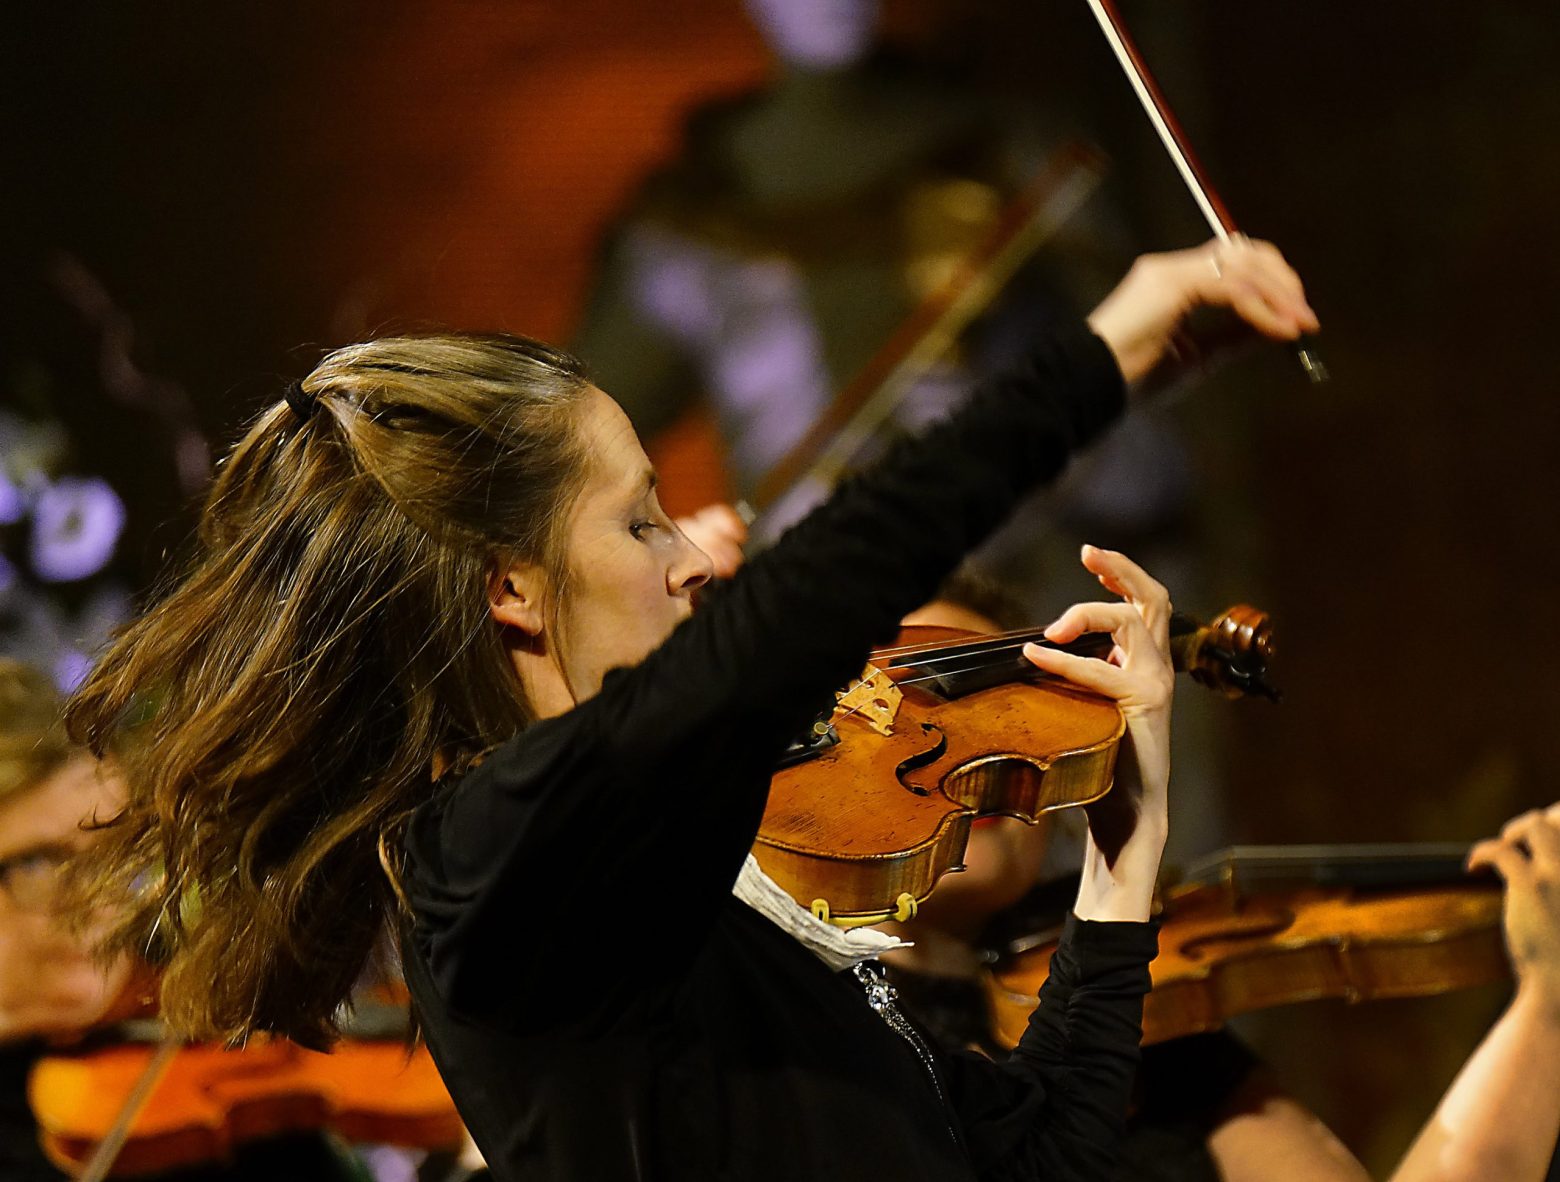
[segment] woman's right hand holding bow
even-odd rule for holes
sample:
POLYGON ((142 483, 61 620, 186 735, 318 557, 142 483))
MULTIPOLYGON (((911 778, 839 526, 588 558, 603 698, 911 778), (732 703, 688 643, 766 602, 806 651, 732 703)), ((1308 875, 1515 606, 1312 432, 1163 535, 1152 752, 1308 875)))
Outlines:
POLYGON ((1108 344, 1129 384, 1138 384, 1167 365, 1172 368, 1193 362, 1205 364, 1214 343, 1198 340, 1187 330, 1190 317, 1200 308, 1225 309, 1243 330, 1235 337, 1254 335, 1277 341, 1294 341, 1319 329, 1320 323, 1306 299, 1300 278, 1272 244, 1236 235, 1226 241, 1215 240, 1197 248, 1140 256, 1117 286, 1088 317, 1090 328, 1108 344))

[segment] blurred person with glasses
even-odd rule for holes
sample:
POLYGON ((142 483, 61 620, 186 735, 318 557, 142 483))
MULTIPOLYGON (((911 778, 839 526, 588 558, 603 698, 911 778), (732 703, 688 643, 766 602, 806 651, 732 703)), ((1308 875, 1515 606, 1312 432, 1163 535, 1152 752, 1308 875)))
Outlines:
POLYGON ((112 772, 91 755, 70 744, 60 722, 61 701, 47 677, 18 662, 0 659, 0 1178, 22 1180, 61 1178, 43 1156, 25 1092, 31 1065, 51 1046, 74 1041, 103 1020, 128 983, 130 964, 123 956, 106 967, 91 956, 92 933, 74 931, 64 915, 60 883, 65 864, 94 837, 82 823, 117 810, 123 790, 112 772))
MULTIPOLYGON (((62 701, 47 677, 20 662, 0 658, 0 1180, 7 1182, 61 1182, 65 1177, 44 1156, 27 1094, 29 1074, 40 1057, 119 1021, 148 1001, 155 988, 124 955, 106 965, 91 954, 100 934, 69 916, 62 880, 69 861, 95 839, 92 821, 111 817, 123 804, 124 786, 114 767, 69 742, 61 722, 62 701)), ((283 1176, 306 1182, 374 1182, 380 1173, 360 1162, 350 1149, 322 1133, 309 1131, 247 1142, 227 1159, 156 1175, 181 1182, 251 1182, 283 1176)), ((385 1177, 411 1177, 416 1163, 404 1155, 387 1150, 385 1177)))
POLYGON ((70 1040, 97 1022, 126 984, 129 968, 124 959, 106 967, 92 960, 89 935, 73 931, 62 913, 59 887, 62 870, 72 856, 93 838, 88 822, 116 811, 123 791, 112 771, 67 741, 60 719, 61 702, 46 677, 16 662, 0 660, 0 1043, 9 1044, 27 1039, 70 1040))

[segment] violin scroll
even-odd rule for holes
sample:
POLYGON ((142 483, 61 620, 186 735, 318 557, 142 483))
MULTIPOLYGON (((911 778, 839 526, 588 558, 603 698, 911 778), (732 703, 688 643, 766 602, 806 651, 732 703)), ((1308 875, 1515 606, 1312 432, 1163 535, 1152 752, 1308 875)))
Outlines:
POLYGON ((1208 624, 1198 625, 1179 616, 1172 620, 1171 631, 1172 656, 1177 670, 1188 673, 1198 683, 1216 690, 1231 699, 1258 695, 1276 703, 1282 696, 1268 679, 1268 665, 1276 649, 1273 626, 1267 612, 1245 604, 1237 604, 1227 609, 1208 624))

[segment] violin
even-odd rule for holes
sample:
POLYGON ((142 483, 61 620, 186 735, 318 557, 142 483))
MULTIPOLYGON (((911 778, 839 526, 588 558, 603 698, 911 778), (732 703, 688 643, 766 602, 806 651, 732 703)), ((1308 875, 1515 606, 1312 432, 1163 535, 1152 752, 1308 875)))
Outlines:
MULTIPOLYGON (((1162 901, 1159 956, 1150 964, 1152 988, 1144 1003, 1143 1042, 1147 1044, 1214 1030, 1239 1014, 1322 998, 1355 1002, 1432 995, 1501 981, 1510 974, 1501 932, 1503 892, 1497 879, 1463 872, 1468 847, 1455 844, 1338 846, 1238 847, 1198 864, 1162 901)), ((984 977, 994 1036, 1003 1046, 1014 1047, 1025 1030, 1055 949, 1058 928, 1015 942, 984 977)))
POLYGON ((329 1053, 310 1051, 286 1039, 257 1035, 240 1048, 188 1043, 162 1036, 156 1022, 131 1022, 117 1041, 49 1054, 33 1066, 27 1092, 45 1153, 54 1165, 80 1179, 145 1175, 227 1160, 246 1142, 292 1133, 327 1129, 350 1141, 384 1143, 429 1150, 457 1150, 465 1128, 426 1047, 406 1045, 404 1008, 382 1007, 398 1021, 372 1017, 379 1007, 358 1007, 354 1021, 367 1037, 346 1038, 329 1053))
MULTIPOLYGON (((1103 658, 1114 643, 1108 635, 1094 633, 1057 647, 1036 628, 983 636, 943 627, 913 626, 903 629, 895 647, 876 650, 865 670, 803 742, 792 746, 775 777, 753 851, 764 871, 819 918, 846 927, 910 918, 944 872, 961 867, 972 820, 997 813, 1034 823, 1046 812, 1096 801, 1110 789, 1125 721, 1114 702, 1049 676, 1022 657, 1025 642, 1103 658)), ((1277 696, 1265 675, 1275 644, 1267 615, 1241 604, 1205 626, 1179 614, 1169 624, 1175 667, 1232 696, 1277 696)))

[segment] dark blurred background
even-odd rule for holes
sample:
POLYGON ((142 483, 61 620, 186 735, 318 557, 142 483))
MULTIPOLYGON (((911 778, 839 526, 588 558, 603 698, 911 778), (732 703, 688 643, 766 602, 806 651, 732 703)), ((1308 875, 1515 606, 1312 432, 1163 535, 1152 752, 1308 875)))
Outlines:
MULTIPOLYGON (((758 33, 730 0, 480 0, 387 4, 286 0, 261 5, 23 3, 11 6, 4 82, 4 329, 0 347, 0 629, 6 649, 49 663, 65 683, 186 539, 205 472, 242 423, 329 347, 390 328, 500 327, 568 341, 588 299, 601 238, 653 170, 678 156, 690 110, 767 82, 775 68, 758 33)), ((1221 195, 1247 231, 1278 242, 1303 274, 1322 320, 1332 384, 1309 389, 1281 351, 1242 358, 1172 412, 1196 478, 1190 538, 1210 607, 1244 597, 1271 610, 1281 631, 1283 706, 1222 711, 1210 742, 1227 796, 1228 837, 1242 841, 1474 839, 1522 809, 1560 797, 1556 542, 1560 415, 1548 353, 1560 304, 1560 85, 1555 14, 1546 6, 1140 0, 1122 6, 1221 195)), ((895 50, 1003 110, 1084 132, 1111 160, 1102 195, 1132 252, 1192 245, 1205 236, 1081 2, 888 0, 883 35, 895 50)), ((1304 1006, 1253 1024, 1250 1033, 1291 1084, 1380 1173, 1394 1160, 1502 1000, 1496 991, 1411 1003, 1304 1006)), ((656 441, 675 508, 690 508, 725 487, 711 427, 695 412, 656 441)))

